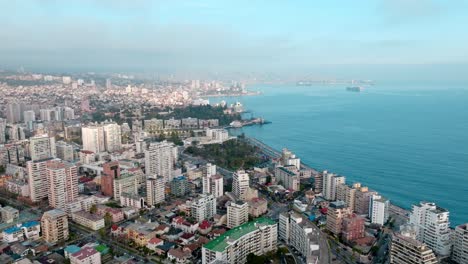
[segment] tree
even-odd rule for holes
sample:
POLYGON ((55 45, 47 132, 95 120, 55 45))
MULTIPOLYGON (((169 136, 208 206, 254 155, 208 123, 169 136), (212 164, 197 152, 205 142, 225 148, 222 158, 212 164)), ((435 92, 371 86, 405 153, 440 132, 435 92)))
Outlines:
POLYGON ((3 174, 5 171, 5 169, 3 165, 0 165, 0 174, 3 174))
POLYGON ((105 223, 106 226, 110 226, 112 223, 112 215, 108 212, 107 211, 104 217, 105 223))
POLYGON ((91 214, 95 214, 97 212, 97 208, 96 204, 93 204, 90 208, 90 212, 91 214))

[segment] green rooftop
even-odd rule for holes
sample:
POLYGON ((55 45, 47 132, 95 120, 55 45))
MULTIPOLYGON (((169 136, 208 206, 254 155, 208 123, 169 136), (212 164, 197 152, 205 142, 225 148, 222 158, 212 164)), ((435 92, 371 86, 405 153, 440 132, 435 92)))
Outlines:
POLYGON ((252 221, 245 223, 226 232, 217 238, 209 242, 203 246, 208 249, 214 251, 221 252, 225 250, 229 244, 228 245, 228 240, 234 241, 249 233, 254 231, 257 229, 257 225, 273 225, 277 223, 269 218, 262 217, 252 221))
POLYGON ((109 252, 109 248, 106 246, 102 244, 101 244, 95 247, 96 252, 97 251, 101 253, 101 254, 105 254, 109 252))

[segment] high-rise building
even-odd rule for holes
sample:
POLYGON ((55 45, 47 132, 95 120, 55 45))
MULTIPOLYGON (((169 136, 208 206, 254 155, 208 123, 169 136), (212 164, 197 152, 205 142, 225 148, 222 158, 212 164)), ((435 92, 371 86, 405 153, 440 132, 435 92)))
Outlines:
POLYGON ((121 195, 124 194, 137 194, 138 192, 138 180, 136 176, 136 175, 128 173, 122 173, 119 178, 114 178, 113 187, 113 197, 115 200, 119 200, 121 195))
POLYGON ((54 137, 50 137, 46 135, 40 135, 42 136, 38 136, 32 137, 30 139, 30 151, 31 161, 35 161, 56 157, 56 152, 55 139, 54 137))
POLYGON ((86 150, 91 151, 95 153, 100 153, 105 151, 104 130, 102 126, 96 125, 91 125, 93 126, 82 127, 82 132, 83 150, 86 150))
POLYGON ((288 212, 284 212, 279 215, 279 220, 278 233, 279 238, 295 249, 300 252, 301 255, 305 257, 308 263, 317 263, 311 259, 316 260, 319 253, 319 243, 318 245, 319 233, 317 227, 313 226, 303 215, 293 211, 288 212))
POLYGON ((19 103, 14 102, 6 105, 5 110, 6 113, 5 114, 8 122, 13 124, 21 121, 22 107, 23 106, 19 103))
POLYGON ((58 141, 56 144, 56 152, 57 158, 61 159, 62 160, 71 162, 72 161, 75 159, 74 156, 74 149, 73 145, 67 143, 63 141, 58 141))
POLYGON ((48 243, 55 244, 58 242, 65 241, 69 238, 68 222, 68 218, 66 213, 59 209, 54 209, 44 213, 41 219, 42 238, 48 243))
POLYGON ((368 187, 361 187, 356 190, 355 195, 355 202, 354 211, 359 214, 363 215, 364 214, 368 215, 369 211, 369 204, 370 199, 373 195, 377 195, 378 193, 374 191, 368 189, 368 187))
POLYGON ((284 166, 288 166, 292 165, 296 167, 297 170, 300 170, 300 159, 295 156, 297 155, 294 154, 289 150, 285 148, 282 150, 281 161, 281 165, 284 166))
POLYGON ((365 220, 364 218, 355 214, 352 214, 347 217, 344 218, 342 224, 342 232, 341 237, 342 235, 343 240, 348 242, 356 239, 363 238, 365 235, 365 230, 364 226, 365 220))
POLYGON ((112 87, 112 83, 110 78, 107 78, 106 81, 106 89, 111 89, 112 87))
POLYGON ((47 163, 50 159, 48 160, 28 161, 27 164, 28 180, 30 196, 32 202, 38 202, 43 199, 48 197, 48 188, 49 184, 48 182, 47 167, 47 163))
POLYGON ((29 111, 24 111, 24 122, 27 124, 31 123, 29 122, 34 122, 36 119, 35 112, 32 110, 27 110, 29 111))
POLYGON ((279 183, 286 188, 293 191, 299 191, 300 189, 300 177, 298 169, 293 165, 288 165, 286 166, 280 166, 275 168, 274 174, 277 181, 279 183))
POLYGON ((247 255, 251 254, 262 255, 277 249, 277 223, 271 219, 265 218, 259 218, 255 220, 234 228, 228 231, 204 245, 202 249, 202 264, 216 263, 214 261, 219 261, 223 263, 235 264, 247 262, 247 255))
POLYGON ((416 239, 424 243, 438 255, 442 257, 450 255, 451 246, 450 235, 450 230, 449 213, 446 209, 439 207, 434 203, 428 202, 422 202, 418 205, 413 205, 409 223, 414 225, 416 228, 416 239))
POLYGON ((346 205, 343 201, 338 201, 334 202, 331 202, 328 208, 327 215, 326 228, 331 232, 337 236, 341 234, 342 230, 343 219, 350 216, 352 213, 351 209, 348 207, 346 205))
POLYGON ((206 175, 202 177, 202 185, 203 193, 209 193, 213 194, 216 198, 220 197, 224 195, 224 188, 223 183, 224 185, 224 180, 222 176, 217 174, 216 175, 210 176, 206 176, 206 175))
POLYGON ((2 144, 6 143, 6 120, 5 120, 1 118, 0 119, 0 144, 2 144))
POLYGON ((337 192, 336 196, 337 196, 336 200, 343 201, 345 202, 347 206, 351 208, 352 211, 356 210, 355 209, 355 197, 357 189, 361 187, 360 183, 355 183, 351 186, 344 184, 339 184, 337 187, 337 192))
POLYGON ((243 170, 239 170, 234 173, 233 172, 232 192, 239 200, 245 200, 247 192, 250 187, 249 179, 249 175, 243 170))
POLYGON ((235 202, 228 202, 227 209, 227 227, 229 228, 233 228, 239 226, 244 223, 248 222, 248 207, 249 207, 247 202, 239 201, 235 202))
POLYGON ((78 181, 77 168, 75 165, 58 160, 52 160, 47 163, 46 169, 47 173, 49 186, 48 187, 48 196, 49 206, 54 208, 65 209, 65 205, 70 202, 74 201, 78 196, 78 181))
POLYGON ((145 169, 147 175, 155 175, 162 176, 165 180, 165 182, 169 182, 173 180, 173 175, 174 165, 177 159, 177 149, 174 144, 163 141, 164 142, 151 143, 149 147, 145 152, 145 169))
POLYGON ((153 178, 148 178, 146 181, 146 191, 147 197, 146 201, 149 206, 151 206, 159 204, 165 201, 165 185, 164 178, 160 177, 155 177, 153 178))
POLYGON ((468 223, 464 223, 466 224, 459 225, 456 227, 453 233, 453 247, 452 260, 459 264, 468 263, 468 223))
POLYGON ((395 264, 434 264, 439 263, 435 255, 431 249, 425 244, 415 239, 416 235, 415 231, 408 227, 402 227, 401 232, 393 234, 390 246, 390 263, 395 264))
POLYGON ((121 133, 120 126, 116 123, 109 123, 103 125, 104 133, 104 137, 105 147, 106 151, 111 152, 117 151, 121 149, 121 133))
POLYGON ((318 194, 323 192, 323 174, 321 173, 315 173, 314 178, 314 192, 318 194))
POLYGON ((370 197, 369 206, 369 217, 372 223, 383 225, 387 222, 389 215, 389 208, 390 204, 389 200, 379 195, 374 195, 370 197))
POLYGON ((324 198, 328 200, 332 201, 336 200, 337 188, 337 186, 341 184, 345 184, 345 177, 336 175, 337 174, 330 173, 327 171, 323 171, 323 182, 322 193, 324 198))
POLYGON ((211 194, 200 194, 197 198, 192 201, 191 208, 191 215, 194 219, 200 223, 204 220, 212 218, 216 213, 216 198, 211 194))
POLYGON ((117 161, 112 161, 114 162, 110 162, 103 164, 103 173, 101 176, 101 190, 104 195, 112 197, 114 194, 114 179, 120 178, 120 169, 119 162, 117 161))
POLYGON ((184 176, 177 176, 179 177, 175 177, 170 183, 170 190, 172 195, 179 196, 184 196, 190 192, 190 186, 188 181, 186 177, 184 176))

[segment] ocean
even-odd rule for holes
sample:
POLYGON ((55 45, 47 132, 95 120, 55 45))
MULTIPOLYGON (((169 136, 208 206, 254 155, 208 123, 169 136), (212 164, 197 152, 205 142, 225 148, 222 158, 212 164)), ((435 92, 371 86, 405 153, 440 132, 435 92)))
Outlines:
POLYGON ((345 91, 345 85, 318 85, 310 86, 280 85, 254 85, 247 89, 262 91, 261 95, 240 97, 210 98, 211 104, 223 100, 229 103, 240 101, 249 112, 246 116, 262 117, 272 123, 268 125, 245 127, 233 133, 242 133, 260 140, 276 149, 289 148, 306 164, 320 170, 326 170, 346 176, 347 183, 360 182, 379 192, 393 203, 407 209, 420 201, 432 201, 449 210, 452 226, 468 222, 468 84, 426 83, 399 83, 381 82, 360 92, 345 91))

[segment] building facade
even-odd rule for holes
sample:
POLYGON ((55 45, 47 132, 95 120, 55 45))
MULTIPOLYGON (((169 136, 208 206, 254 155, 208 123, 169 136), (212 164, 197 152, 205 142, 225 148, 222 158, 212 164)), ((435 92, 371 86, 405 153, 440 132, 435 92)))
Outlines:
POLYGON ((55 210, 48 211, 44 213, 41 219, 42 239, 48 243, 55 244, 58 242, 67 240, 69 236, 68 221, 67 214, 63 211, 59 209, 53 209, 55 210))
POLYGON ((233 228, 241 225, 244 223, 248 222, 248 215, 249 217, 248 210, 249 206, 247 202, 239 201, 237 202, 230 202, 227 206, 227 227, 229 228, 233 228))

